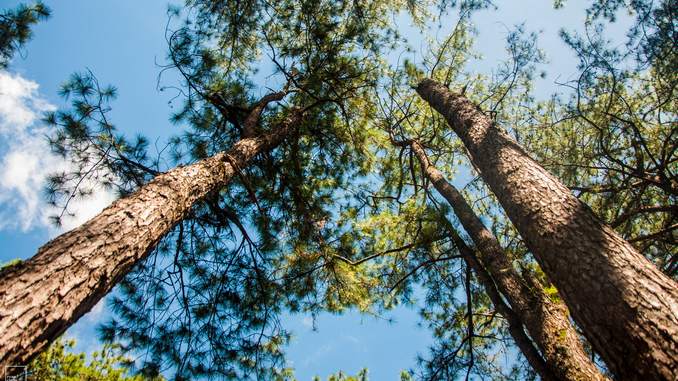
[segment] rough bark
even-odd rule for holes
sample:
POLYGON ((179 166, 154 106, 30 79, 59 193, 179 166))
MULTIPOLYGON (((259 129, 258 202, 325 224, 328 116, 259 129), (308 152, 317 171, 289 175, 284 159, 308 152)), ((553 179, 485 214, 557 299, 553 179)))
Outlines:
POLYGON ((567 307, 552 300, 536 282, 531 286, 526 283, 515 269, 509 258, 492 232, 488 230, 458 190, 446 180, 441 172, 431 164, 423 147, 416 141, 411 141, 409 145, 418 158, 424 173, 439 193, 448 201, 462 225, 477 247, 480 261, 495 281, 499 290, 506 298, 515 313, 519 316, 527 331, 538 346, 552 374, 559 380, 603 380, 604 378, 586 354, 576 331, 569 321, 567 307))
POLYGON ((597 219, 586 205, 572 195, 569 189, 532 159, 508 134, 497 126, 471 102, 463 96, 454 94, 442 85, 427 79, 418 84, 417 91, 435 110, 442 114, 468 150, 471 160, 488 186, 494 193, 544 271, 557 288, 583 332, 617 378, 627 380, 647 380, 674 379, 678 373, 678 288, 676 283, 660 271, 617 234, 614 230, 597 219))
POLYGON ((539 376, 542 381, 548 381, 557 379, 544 359, 539 351, 534 345, 526 333, 520 318, 505 302, 491 276, 478 259, 474 250, 462 239, 454 228, 448 222, 448 230, 451 238, 465 262, 473 270, 497 312, 505 318, 508 324, 508 329, 516 344, 531 366, 539 376))
POLYGON ((147 255, 170 229, 185 218, 195 203, 227 183, 257 154, 273 148, 281 143, 298 122, 302 112, 294 110, 291 115, 272 131, 257 137, 241 139, 229 150, 187 166, 180 166, 160 175, 133 194, 117 201, 83 225, 56 238, 40 248, 32 258, 0 273, 0 366, 26 364, 80 317, 91 309, 137 263, 147 255))

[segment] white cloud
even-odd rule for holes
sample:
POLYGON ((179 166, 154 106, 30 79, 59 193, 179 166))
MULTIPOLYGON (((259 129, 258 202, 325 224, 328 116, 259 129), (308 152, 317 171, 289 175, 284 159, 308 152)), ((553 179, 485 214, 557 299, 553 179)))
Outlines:
POLYGON ((0 71, 0 131, 5 134, 17 131, 22 131, 32 124, 39 115, 38 113, 52 108, 49 104, 41 100, 37 95, 38 84, 34 82, 27 80, 18 75, 13 75, 4 71, 0 71))
POLYGON ((39 121, 44 112, 55 109, 55 107, 41 97, 38 91, 39 85, 35 82, 5 71, 0 71, 0 229, 19 229, 26 231, 36 228, 48 228, 53 235, 76 227, 95 215, 114 200, 114 195, 101 189, 95 192, 94 196, 74 203, 69 207, 69 211, 75 212, 75 217, 64 219, 62 227, 58 230, 51 226, 47 217, 59 211, 48 205, 43 197, 44 181, 49 174, 68 169, 70 163, 51 153, 45 137, 48 131, 39 121))

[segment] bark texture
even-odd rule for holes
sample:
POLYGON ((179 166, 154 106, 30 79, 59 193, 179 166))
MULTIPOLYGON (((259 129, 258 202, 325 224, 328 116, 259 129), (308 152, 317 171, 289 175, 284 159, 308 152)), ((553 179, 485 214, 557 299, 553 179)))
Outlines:
POLYGON ((532 282, 528 285, 517 271, 492 232, 487 229, 459 191, 445 179, 442 173, 431 164, 423 147, 416 141, 411 141, 410 146, 418 158, 424 173, 438 191, 450 204, 462 225, 476 245, 480 262, 495 281, 498 289, 506 298, 511 307, 539 348, 550 371, 557 380, 601 380, 605 379, 587 355, 575 329, 569 322, 567 307, 550 299, 538 282, 532 282))
POLYGON ((40 248, 32 258, 0 273, 0 366, 26 364, 80 317, 91 309, 137 263, 146 256, 172 227, 185 218, 195 203, 227 183, 257 154, 273 148, 281 143, 299 121, 301 112, 295 111, 272 132, 257 137, 242 139, 229 150, 187 166, 180 166, 160 175, 133 194, 117 201, 83 225, 56 238, 40 248))
POLYGON ((643 257, 631 244, 624 240, 611 228, 598 220, 586 205, 572 195, 568 188, 545 170, 535 161, 504 131, 499 128, 471 102, 463 96, 455 94, 434 81, 427 79, 418 84, 417 91, 435 110, 442 114, 466 147, 472 161, 489 187, 494 193, 544 271, 556 286, 585 335, 616 377, 625 380, 675 380, 678 373, 678 285, 643 257))

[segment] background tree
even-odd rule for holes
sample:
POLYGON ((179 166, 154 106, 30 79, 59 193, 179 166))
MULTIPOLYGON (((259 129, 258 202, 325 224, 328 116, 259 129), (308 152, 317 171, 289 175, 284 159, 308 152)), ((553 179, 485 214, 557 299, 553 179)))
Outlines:
MULTIPOLYGON (((422 316, 431 324, 439 341, 432 351, 432 358, 423 360, 423 377, 430 379, 451 379, 464 374, 473 374, 495 378, 514 377, 524 370, 519 362, 507 370, 496 362, 503 344, 509 341, 506 322, 498 318, 486 296, 464 263, 458 260, 464 258, 448 231, 440 212, 435 209, 441 205, 428 188, 428 179, 421 175, 416 157, 404 147, 393 147, 387 132, 395 127, 402 135, 418 137, 444 154, 441 158, 445 169, 456 175, 457 161, 446 161, 445 155, 458 155, 463 153, 458 144, 450 138, 446 128, 437 121, 434 115, 417 111, 424 110, 424 105, 411 94, 406 82, 408 76, 416 75, 416 69, 406 62, 403 69, 394 73, 395 77, 386 89, 381 106, 386 119, 380 122, 390 127, 383 130, 379 140, 376 171, 380 176, 353 190, 356 200, 344 209, 343 222, 355 232, 346 240, 353 241, 354 249, 347 252, 346 262, 368 268, 385 288, 376 298, 388 306, 409 302, 421 285, 427 288, 422 316)), ((463 19, 433 52, 428 62, 432 68, 440 68, 435 72, 448 81, 464 81, 463 64, 472 55, 468 21, 463 19)), ((483 86, 487 81, 478 78, 479 85, 483 86)), ((527 338, 527 347, 535 345, 527 338)), ((537 362, 544 362, 539 352, 537 362)), ((519 320, 519 331, 524 330, 519 320)), ((515 47, 515 40, 508 45, 515 47)))
MULTIPOLYGON (((368 381, 368 373, 367 369, 360 370, 355 376, 349 376, 342 372, 341 371, 334 375, 330 375, 327 380, 330 381, 368 381)), ((322 380, 318 377, 314 377, 314 381, 318 381, 322 380)))
MULTIPOLYGON (((362 152, 370 130, 365 128, 371 108, 367 100, 372 83, 379 75, 379 46, 395 38, 372 25, 389 14, 387 2, 363 5, 323 2, 260 4, 252 36, 241 38, 223 37, 222 33, 244 33, 248 28, 232 29, 228 23, 249 21, 249 16, 234 21, 224 15, 231 3, 195 2, 180 16, 185 18, 176 30, 168 30, 168 69, 178 70, 183 82, 166 90, 177 89, 185 104, 172 120, 191 125, 186 134, 173 140, 169 150, 178 164, 188 164, 220 152, 245 133, 247 119, 242 111, 258 87, 247 79, 254 70, 247 60, 251 49, 264 51, 274 71, 295 92, 279 110, 283 116, 294 106, 307 106, 305 118, 287 144, 261 157, 239 173, 239 181, 210 195, 204 203, 195 205, 188 217, 169 234, 147 261, 125 280, 120 290, 123 296, 111 302, 118 316, 103 328, 104 339, 119 341, 142 356, 142 370, 150 372, 170 371, 176 379, 201 377, 256 378, 278 377, 285 372, 281 348, 289 336, 280 328, 277 316, 283 306, 295 311, 327 306, 333 310, 366 303, 355 272, 333 261, 317 263, 332 258, 330 253, 319 256, 306 246, 308 241, 319 242, 316 230, 308 226, 320 226, 323 216, 330 214, 332 192, 370 165, 362 152), (258 42, 253 48, 239 45, 253 38, 258 42), (324 16, 308 18, 310 8, 324 16), (355 17, 357 11, 370 17, 355 17), (308 272, 310 262, 316 267, 308 272)), ((72 194, 80 174, 76 173, 54 178, 55 196, 72 194)), ((118 176, 111 184, 122 190, 135 183, 134 178, 110 165, 99 167, 118 176)), ((56 142, 56 148, 73 156, 84 152, 75 140, 66 139, 56 142)), ((258 132, 275 121, 264 116, 258 132)))
POLYGON ((544 166, 557 175, 606 222, 667 274, 675 279, 678 270, 676 236, 676 161, 676 101, 675 90, 677 82, 675 70, 669 70, 678 60, 678 50, 675 44, 675 28, 668 27, 676 18, 676 12, 669 2, 593 2, 584 34, 562 31, 563 39, 578 56, 580 74, 576 80, 561 85, 572 94, 537 105, 525 119, 530 121, 517 130, 516 137, 533 152, 544 166), (614 43, 603 38, 607 22, 612 22, 622 9, 630 11, 635 19, 625 44, 614 43))
POLYGON ((37 1, 30 5, 21 4, 14 9, 4 9, 0 14, 0 69, 5 69, 13 56, 32 37, 31 27, 38 22, 47 19, 50 15, 50 9, 44 5, 41 1, 37 1))
POLYGON ((32 361, 28 366, 28 380, 73 381, 79 380, 88 381, 163 381, 164 377, 145 377, 141 375, 131 375, 131 366, 133 366, 133 360, 121 355, 119 345, 105 344, 101 350, 93 352, 89 362, 85 353, 72 353, 76 341, 59 339, 32 361))
MULTIPOLYGON (((195 124, 198 134, 188 134, 186 140, 193 160, 204 159, 195 165, 176 169, 158 177, 149 184, 144 183, 158 173, 156 160, 154 169, 148 162, 144 150, 145 143, 142 138, 130 145, 124 138, 114 135, 114 129, 107 119, 108 108, 106 103, 115 93, 112 88, 100 88, 91 76, 76 76, 64 87, 63 94, 75 96, 72 112, 59 112, 48 115, 46 121, 58 128, 51 143, 57 152, 77 160, 77 170, 71 173, 61 173, 52 177, 49 190, 55 204, 63 198, 62 206, 67 214, 68 203, 75 195, 84 196, 91 192, 82 186, 83 179, 90 178, 104 185, 116 188, 122 195, 129 194, 139 187, 139 192, 108 209, 108 216, 118 215, 116 211, 120 208, 122 218, 134 218, 137 214, 125 205, 144 195, 150 195, 164 192, 161 182, 174 178, 181 179, 181 173, 191 173, 196 169, 207 169, 206 163, 214 163, 218 167, 223 160, 207 155, 208 149, 222 146, 231 147, 229 143, 244 135, 249 136, 256 127, 246 112, 248 106, 241 106, 245 91, 250 86, 244 78, 247 73, 252 72, 252 68, 224 72, 220 60, 226 49, 213 49, 211 56, 209 43, 215 34, 204 28, 206 24, 201 23, 197 30, 184 27, 167 37, 171 47, 170 61, 172 66, 177 68, 184 77, 188 94, 185 110, 174 117, 176 121, 186 120, 195 124), (208 141, 198 133, 216 127, 212 132, 213 136, 208 141), (224 103, 230 96, 241 103, 224 103), (218 118, 211 118, 213 110, 219 112, 218 118), (204 107, 199 110, 194 107, 197 102, 204 107), (210 86, 209 92, 204 92, 206 86, 210 86), (195 52, 202 53, 194 57, 195 52), (228 131, 224 127, 233 128, 228 131)), ((345 117, 350 117, 343 103, 348 94, 359 94, 361 81, 368 80, 372 70, 362 64, 358 56, 351 55, 355 50, 349 44, 364 37, 366 45, 381 43, 383 38, 369 28, 362 27, 362 18, 350 16, 346 25, 332 34, 332 27, 340 26, 338 20, 341 15, 353 15, 357 8, 350 6, 325 4, 327 18, 322 20, 307 20, 308 10, 322 4, 308 3, 302 9, 278 8, 277 12, 285 11, 279 19, 270 18, 286 27, 278 31, 288 35, 295 31, 304 31, 309 39, 305 42, 313 42, 321 46, 328 46, 328 50, 319 50, 312 46, 300 44, 295 47, 283 47, 282 59, 306 54, 304 62, 298 63, 309 76, 308 82, 299 87, 297 82, 301 80, 298 69, 288 70, 285 62, 278 62, 276 50, 272 50, 274 64, 298 90, 304 89, 305 93, 297 98, 298 103, 307 103, 310 108, 324 105, 311 122, 330 125, 338 119, 338 109, 331 104, 338 105, 345 117), (338 92, 337 84, 346 87, 338 92), (351 87, 352 83, 357 83, 358 87, 351 87)), ((6 354, 18 353, 25 358, 30 358, 37 350, 91 307, 138 259, 142 257, 169 228, 185 216, 187 212, 178 212, 173 208, 160 214, 176 217, 149 224, 157 234, 144 238, 139 250, 126 251, 132 256, 122 267, 119 261, 123 258, 116 255, 116 261, 104 261, 112 271, 98 272, 103 268, 98 268, 93 271, 86 270, 82 275, 91 280, 79 295, 79 300, 72 303, 62 303, 60 308, 67 307, 64 319, 49 319, 54 323, 45 337, 40 330, 21 330, 22 335, 31 334, 41 342, 32 342, 30 349, 24 344, 23 349, 9 349, 10 342, 5 342, 7 349, 6 354)), ((279 339, 261 340, 266 335, 259 328, 265 328, 270 320, 268 307, 264 308, 264 318, 258 315, 250 317, 251 325, 244 324, 249 319, 239 319, 236 332, 246 331, 246 337, 242 338, 241 355, 234 359, 235 350, 230 347, 232 343, 229 335, 217 335, 213 333, 215 314, 209 312, 215 305, 207 303, 197 308, 190 308, 183 284, 183 269, 178 269, 183 301, 178 303, 181 311, 187 312, 188 326, 192 323, 190 314, 195 314, 195 321, 202 320, 208 324, 199 331, 208 335, 205 339, 209 344, 213 340, 224 340, 226 345, 219 341, 210 353, 218 367, 216 371, 230 377, 236 376, 227 359, 231 359, 242 365, 244 369, 253 369, 257 372, 272 369, 259 363, 258 352, 265 352, 278 357, 277 343, 279 339), (252 339, 251 331, 260 332, 257 340, 252 339), (254 353, 254 359, 247 353, 254 353)), ((219 191, 205 185, 219 178, 212 173, 208 177, 192 183, 188 180, 188 187, 198 187, 203 190, 190 190, 186 193, 197 199, 203 198, 207 192, 214 194, 207 206, 216 209, 217 215, 200 223, 217 225, 206 229, 202 224, 200 232, 187 228, 191 255, 196 253, 193 239, 208 240, 218 237, 231 222, 238 230, 235 234, 241 236, 248 246, 237 245, 234 252, 248 254, 248 263, 242 263, 253 282, 257 281, 257 287, 249 288, 246 283, 237 283, 244 290, 259 290, 263 292, 252 302, 266 305, 265 296, 267 292, 264 273, 259 262, 263 257, 260 248, 255 246, 237 216, 230 210, 222 210, 219 206, 219 191)), ((177 366, 177 378, 181 378, 185 365, 188 371, 199 375, 215 371, 207 366, 185 363, 187 357, 165 350, 160 340, 148 345, 145 334, 137 341, 141 347, 152 344, 152 352, 161 357, 166 356, 177 366)), ((36 266, 38 260, 34 259, 5 270, 2 280, 7 285, 12 284, 16 287, 22 283, 15 281, 18 276, 25 280, 30 275, 39 282, 33 284, 41 288, 39 279, 57 278, 44 276, 49 269, 36 266)), ((72 239, 78 240, 85 231, 105 233, 105 228, 90 229, 102 218, 98 218, 75 231, 52 242, 37 258, 49 257, 45 253, 52 253, 60 259, 69 259, 57 254, 66 237, 70 240, 68 245, 73 252, 72 239)), ((202 341, 192 341, 190 329, 187 340, 183 335, 176 335, 179 339, 177 351, 187 350, 189 355, 197 355, 202 361, 205 348, 202 341)), ((255 196, 241 169, 244 164, 236 154, 230 153, 237 158, 232 162, 227 155, 225 160, 232 170, 236 167, 243 180, 243 188, 240 195, 255 196)), ((344 132, 328 131, 328 144, 335 144, 345 139, 357 142, 356 138, 344 132), (339 139, 331 139, 332 134, 339 139)), ((11 288, 3 287, 3 294, 6 304, 20 300, 11 288)), ((214 284, 212 277, 199 277, 204 273, 199 266, 195 269, 197 282, 208 282, 214 284)), ((179 225, 176 253, 180 253, 183 243, 183 225, 179 225)), ((259 34, 259 41, 274 49, 273 41, 282 41, 259 34)), ((156 359, 151 356, 145 368, 158 370, 156 359)), ((196 11, 198 16, 205 10, 200 3, 193 3, 191 9, 196 11)), ((206 14, 210 17, 216 17, 219 22, 229 22, 218 18, 219 14, 213 12, 214 8, 208 8, 206 14)), ((217 284, 215 297, 227 301, 217 284)), ((345 169, 338 166, 334 175, 341 179, 345 169)), ((48 300, 57 294, 42 291, 43 299, 48 300)), ((270 33, 275 25, 270 19, 265 26, 270 33)), ((177 322, 173 315, 167 326, 161 327, 161 331, 177 322)), ((272 133, 284 136, 283 130, 290 131, 288 126, 272 133)), ((378 14, 384 7, 380 5, 369 11, 378 14)), ((270 168, 276 168, 269 157, 264 163, 270 168)), ((176 329, 186 333, 185 320, 176 329)), ((125 234, 125 240, 115 242, 125 244, 133 235, 125 234)), ((134 226, 135 223, 125 225, 119 221, 114 224, 119 227, 134 226)), ((174 266, 179 266, 181 262, 176 254, 173 262, 174 266)), ((213 247, 218 256, 224 248, 213 247)), ((41 316, 46 317, 46 309, 39 308, 41 316)), ((175 158, 180 159, 181 153, 174 149, 175 158)), ((230 259, 222 263, 230 266, 234 261, 230 259)), ((13 320, 8 312, 5 317, 8 322, 13 320)), ((276 138, 277 142, 265 145, 272 147, 281 140, 276 138)), ((187 25, 194 25, 189 15, 187 25)), ((367 54, 378 49, 364 49, 367 54)), ((296 118, 290 125, 298 127, 296 118)), ((87 260, 88 265, 92 265, 97 261, 87 260)), ((233 39, 238 45, 242 39, 233 39)), ((122 332, 114 329, 105 332, 122 332)), ((266 4, 252 4, 252 6, 262 6, 266 4)), ((105 250, 110 254, 117 250, 105 250)), ((176 300, 170 299, 168 304, 172 304, 176 300)), ((261 207, 255 197, 254 203, 261 207)), ((227 319, 222 314, 218 319, 227 319)), ((236 275, 230 279, 239 280, 236 275)), ((244 212, 248 209, 244 207, 240 210, 244 212)), ((185 205, 190 207, 192 200, 185 205)), ((234 326, 226 325, 229 330, 234 326)), ((227 62, 233 62, 232 56, 227 62)), ((67 268, 69 274, 75 274, 67 268)), ((163 303, 160 299, 154 303, 163 303)), ((136 290, 141 285, 135 284, 136 290)), ((248 113, 256 111, 256 107, 248 113)), ((236 200, 244 203, 244 199, 236 200)), ((135 231, 142 233, 137 227, 135 231)), ((124 335, 130 331, 122 331, 124 335)), ((134 292, 129 287, 127 291, 134 292)), ((269 239, 274 235, 268 234, 269 239)))
MULTIPOLYGON (((476 99, 476 103, 496 121, 508 121, 512 124, 517 121, 516 126, 510 132, 518 139, 532 139, 535 137, 521 134, 521 126, 534 127, 532 116, 540 111, 534 112, 531 117, 521 110, 530 110, 530 105, 534 105, 535 110, 539 109, 530 94, 530 75, 516 75, 515 68, 521 68, 519 64, 505 67, 498 71, 497 82, 488 86, 474 77, 456 82, 459 85, 452 85, 467 95, 476 99)), ((530 272, 539 277, 547 289, 553 290, 555 296, 555 290, 548 282, 531 258, 522 241, 501 213, 497 213, 497 202, 478 180, 468 184, 468 189, 477 192, 472 198, 476 200, 473 204, 480 208, 480 214, 492 221, 494 229, 506 237, 506 243, 512 252, 526 260, 521 266, 524 271, 530 272)), ((448 166, 458 165, 456 158, 465 154, 464 150, 447 148, 454 145, 441 141, 430 142, 431 136, 435 136, 436 128, 445 131, 445 126, 434 126, 428 131, 435 131, 423 137, 429 145, 446 154, 447 158, 442 157, 443 167, 446 171, 448 166)), ((441 65, 435 54, 428 67, 437 68, 446 75, 441 80, 447 83, 455 83, 455 77, 447 75, 454 72, 455 65, 441 65)), ((410 118, 401 117, 417 111, 416 107, 409 108, 409 102, 403 101, 399 105, 401 113, 390 122, 408 126, 410 118)), ((411 163, 408 170, 407 156, 394 154, 399 163, 395 167, 402 166, 406 172, 416 173, 416 169, 411 163)), ((550 155, 548 148, 550 141, 546 139, 534 139, 546 153, 550 155)), ((561 153, 552 156, 554 162, 559 159, 561 164, 566 157, 561 153)), ((588 143, 572 139, 565 142, 576 142, 584 146, 588 143)), ((660 202, 670 202, 670 198, 662 197, 660 202)), ((527 45, 528 50, 536 53, 537 50, 527 45)), ((561 138, 553 144, 560 144, 564 142, 561 138)), ((399 191, 394 190, 392 194, 402 195, 399 191)), ((448 57, 459 57, 452 52, 448 57)), ((402 180, 392 182, 396 184, 402 184, 402 180)), ((515 51, 510 48, 509 52, 512 56, 515 51)), ((437 363, 438 365, 445 364, 444 360, 437 363)), ((671 134, 670 129, 664 129, 667 133, 671 134)), ((439 314, 435 319, 443 319, 439 314)), ((550 131, 539 131, 545 134, 550 131)), ((652 240, 657 237, 648 237, 652 240)), ((531 72, 527 69, 525 73, 531 72)), ((659 142, 664 141, 663 137, 659 142)))

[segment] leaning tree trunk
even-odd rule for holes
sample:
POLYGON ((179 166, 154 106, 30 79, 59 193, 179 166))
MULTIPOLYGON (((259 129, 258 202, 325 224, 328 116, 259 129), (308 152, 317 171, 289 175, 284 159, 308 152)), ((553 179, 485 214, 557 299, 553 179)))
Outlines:
POLYGON ((525 357, 532 368, 539 376, 542 381, 549 381, 558 379, 553 372, 552 367, 546 362, 541 354, 527 335, 524 329, 521 319, 511 307, 506 304, 495 283, 492 277, 478 259, 473 249, 467 245, 448 221, 446 220, 451 238, 465 262, 474 272, 485 291, 498 313, 504 317, 508 324, 508 329, 517 346, 525 357))
POLYGON ((271 149, 280 144, 299 121, 302 112, 295 112, 270 133, 240 140, 229 150, 187 166, 181 166, 160 175, 133 194, 117 201, 83 225, 54 239, 39 249, 37 254, 30 259, 3 272, 0 277, 0 366, 26 364, 106 295, 109 290, 155 247, 159 240, 187 215, 195 203, 227 183, 257 154, 271 149))
POLYGON ((557 288, 583 332, 617 378, 627 380, 675 379, 678 369, 678 285, 660 271, 611 228, 599 221, 585 204, 572 195, 567 188, 532 159, 506 132, 499 128, 470 101, 427 78, 418 85, 417 92, 435 109, 442 114, 466 147, 472 161, 489 187, 494 193, 544 271, 557 288))
POLYGON ((516 270, 493 233, 487 229, 459 191, 445 179, 443 175, 429 160, 424 148, 414 139, 409 145, 418 158, 424 173, 439 193, 446 199, 453 209, 460 222, 475 244, 478 250, 478 257, 496 283, 499 290, 506 298, 512 309, 522 322, 530 335, 538 346, 549 369, 557 380, 601 380, 605 379, 587 355, 575 329, 570 323, 566 307, 551 300, 538 283, 527 284, 516 270))

